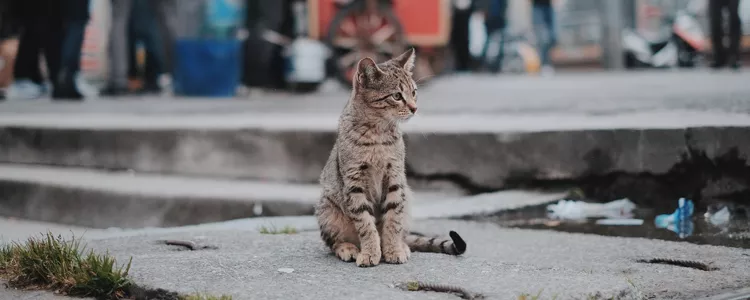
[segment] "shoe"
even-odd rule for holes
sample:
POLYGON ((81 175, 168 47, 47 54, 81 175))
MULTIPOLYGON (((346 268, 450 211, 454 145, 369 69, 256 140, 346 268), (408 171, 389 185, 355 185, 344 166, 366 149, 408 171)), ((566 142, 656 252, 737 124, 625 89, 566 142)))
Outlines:
POLYGON ((734 59, 729 65, 731 69, 735 70, 736 71, 740 70, 741 66, 741 64, 739 60, 738 59, 734 59))
POLYGON ((78 90, 75 82, 71 80, 57 85, 53 87, 52 97, 54 101, 82 101, 85 97, 78 90))
POLYGON ((99 92, 97 88, 94 86, 85 78, 79 73, 78 73, 75 78, 75 83, 78 89, 84 96, 84 97, 89 98, 89 97, 93 98, 97 97, 99 92))
POLYGON ((157 83, 153 82, 147 82, 139 92, 139 94, 148 95, 158 95, 162 93, 162 89, 157 83))
POLYGON ((724 67, 725 63, 724 61, 715 61, 711 63, 710 67, 715 70, 720 69, 724 67))
POLYGON ((7 96, 8 99, 18 99, 25 100, 36 99, 40 98, 47 93, 47 89, 44 85, 35 83, 33 81, 26 79, 20 79, 12 83, 8 89, 7 96))
POLYGON ((131 94, 130 90, 126 87, 119 87, 112 85, 107 85, 100 93, 101 96, 108 96, 113 97, 130 95, 131 94))

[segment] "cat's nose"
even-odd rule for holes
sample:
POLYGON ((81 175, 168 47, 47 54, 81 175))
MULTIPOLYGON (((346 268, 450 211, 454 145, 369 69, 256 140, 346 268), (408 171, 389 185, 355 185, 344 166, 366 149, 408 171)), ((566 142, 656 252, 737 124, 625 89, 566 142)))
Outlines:
POLYGON ((417 106, 414 104, 407 104, 407 106, 412 113, 412 114, 416 113, 417 109, 417 106))

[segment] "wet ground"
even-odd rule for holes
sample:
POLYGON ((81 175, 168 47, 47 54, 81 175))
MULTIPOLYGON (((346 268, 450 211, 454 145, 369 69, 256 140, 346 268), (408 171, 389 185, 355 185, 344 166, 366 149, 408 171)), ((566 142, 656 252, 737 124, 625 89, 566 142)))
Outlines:
MULTIPOLYGON (((597 224, 597 220, 602 220, 606 218, 589 218, 578 220, 562 220, 549 217, 547 209, 547 204, 538 206, 503 212, 494 215, 475 218, 476 219, 495 223, 502 227, 560 231, 565 232, 594 234, 606 236, 634 237, 684 242, 698 244, 705 244, 750 249, 750 220, 747 216, 747 207, 729 206, 730 218, 718 223, 715 217, 712 221, 706 217, 706 211, 695 210, 690 221, 662 228, 656 226, 655 217, 660 214, 670 214, 674 211, 656 211, 652 209, 642 208, 634 210, 632 220, 643 220, 641 225, 607 225, 597 224)), ((712 214, 720 211, 723 207, 719 209, 713 209, 712 214)), ((612 222, 617 219, 605 219, 612 222)))

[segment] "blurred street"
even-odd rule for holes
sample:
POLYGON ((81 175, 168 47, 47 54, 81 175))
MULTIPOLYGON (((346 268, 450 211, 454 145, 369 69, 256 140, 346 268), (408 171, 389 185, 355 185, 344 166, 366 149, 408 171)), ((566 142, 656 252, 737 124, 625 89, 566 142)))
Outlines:
MULTIPOLYGON (((750 93, 750 87, 747 83, 750 72, 696 70, 691 71, 587 72, 561 74, 552 78, 518 76, 454 75, 434 79, 429 85, 421 87, 419 92, 420 116, 473 114, 488 115, 542 115, 549 114, 572 115, 595 115, 686 110, 703 112, 750 113, 750 104, 747 97, 750 93)), ((123 115, 179 114, 187 115, 236 114, 241 113, 258 114, 262 113, 303 114, 339 114, 351 93, 334 82, 328 82, 319 93, 298 95, 282 91, 257 91, 246 96, 229 99, 160 96, 103 98, 88 100, 85 105, 62 105, 41 101, 9 101, 0 105, 0 115, 10 117, 39 113, 61 113, 60 117, 92 113, 123 115)))

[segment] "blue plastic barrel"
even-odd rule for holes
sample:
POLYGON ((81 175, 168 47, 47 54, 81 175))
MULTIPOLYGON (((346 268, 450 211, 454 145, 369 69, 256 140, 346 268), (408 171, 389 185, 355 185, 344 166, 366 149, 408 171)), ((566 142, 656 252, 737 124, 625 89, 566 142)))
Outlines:
POLYGON ((236 89, 240 83, 241 69, 242 65, 241 58, 241 41, 232 39, 178 39, 175 45, 175 51, 173 80, 174 94, 184 96, 223 97, 231 97, 235 95, 236 89))

